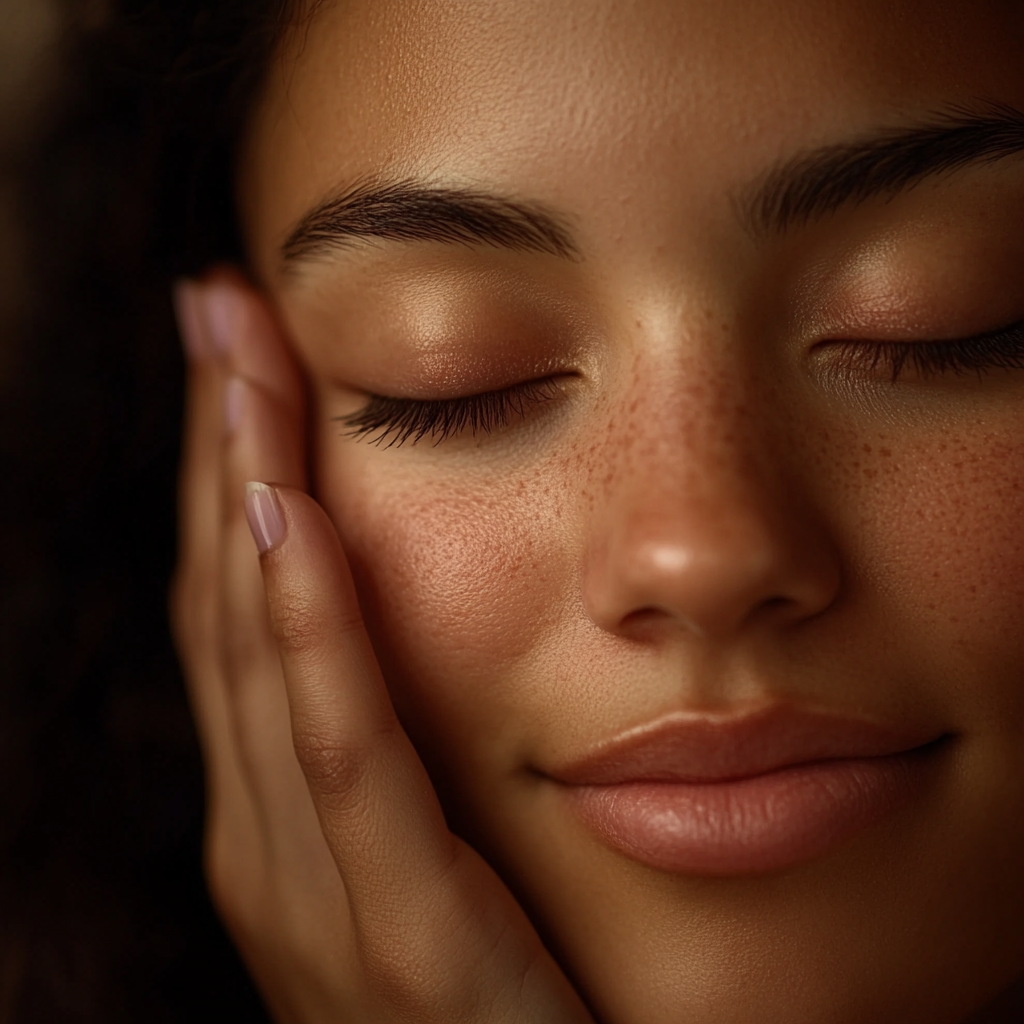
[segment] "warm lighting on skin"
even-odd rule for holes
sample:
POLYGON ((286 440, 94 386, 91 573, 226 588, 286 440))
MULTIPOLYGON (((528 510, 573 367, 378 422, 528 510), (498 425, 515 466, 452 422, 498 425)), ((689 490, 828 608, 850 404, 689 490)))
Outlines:
POLYGON ((755 223, 741 202, 781 164, 900 129, 914 146, 977 97, 1023 108, 1020 11, 998 3, 938 9, 933 3, 824 5, 809 1, 620 4, 522 0, 485 8, 360 1, 327 6, 281 59, 256 115, 241 175, 242 206, 255 266, 312 384, 315 492, 345 544, 394 704, 460 828, 511 885, 601 1019, 615 1024, 779 1020, 792 1024, 844 1024, 880 1020, 953 1024, 1009 985, 1024 965, 1024 717, 1021 706, 1024 587, 1024 370, 919 375, 901 383, 846 362, 832 342, 931 340, 978 334, 1024 319, 1024 177, 1018 156, 980 167, 966 162, 916 187, 810 211, 782 225, 755 223), (820 836, 774 847, 778 860, 736 857, 733 875, 662 868, 638 838, 628 856, 569 810, 557 772, 607 741, 676 714, 717 715, 788 707, 901 726, 920 758, 901 761, 875 788, 881 795, 834 848, 820 836), (576 245, 571 255, 372 234, 285 264, 280 247, 329 198, 375 176, 469 188, 550 212, 576 245), (445 401, 550 375, 563 390, 486 430, 385 448, 346 434, 343 422, 376 397, 445 401), (893 778, 927 763, 897 800, 893 778))

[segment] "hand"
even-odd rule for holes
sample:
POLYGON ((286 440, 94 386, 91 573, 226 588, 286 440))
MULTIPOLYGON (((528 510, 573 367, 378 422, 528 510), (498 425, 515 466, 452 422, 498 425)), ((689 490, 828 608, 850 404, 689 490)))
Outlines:
POLYGON ((303 386, 270 308, 237 272, 224 269, 179 287, 178 312, 190 365, 186 443, 181 492, 181 559, 172 599, 172 614, 209 778, 206 867, 213 898, 276 1019, 283 1024, 331 1022, 583 1023, 591 1017, 508 890, 476 852, 450 833, 427 774, 395 715, 362 621, 347 562, 332 523, 304 490, 306 484, 303 386), (275 487, 256 486, 245 501, 247 481, 274 481, 275 487), (262 552, 258 558, 245 511, 262 552))

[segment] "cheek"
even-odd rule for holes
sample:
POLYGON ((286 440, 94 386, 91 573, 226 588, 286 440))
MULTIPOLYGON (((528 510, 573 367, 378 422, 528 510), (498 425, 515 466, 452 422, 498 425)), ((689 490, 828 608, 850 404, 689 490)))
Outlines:
POLYGON ((499 728, 503 710, 514 695, 521 702, 532 673, 529 665, 557 627, 573 578, 564 528, 564 500, 545 471, 458 474, 409 468, 404 456, 354 447, 320 463, 320 498, 340 533, 355 573, 367 620, 398 710, 435 737, 499 728))
POLYGON ((880 598, 879 629, 898 629, 913 657, 936 668, 935 678, 945 678, 951 686, 968 685, 978 713, 987 703, 992 714, 1005 713, 1008 698, 1016 702, 1024 679, 1024 632, 1021 628, 1024 593, 1024 427, 1013 434, 957 436, 952 431, 941 442, 896 448, 892 438, 881 437, 861 446, 862 456, 850 475, 859 478, 852 506, 862 518, 849 528, 857 535, 861 575, 880 598))

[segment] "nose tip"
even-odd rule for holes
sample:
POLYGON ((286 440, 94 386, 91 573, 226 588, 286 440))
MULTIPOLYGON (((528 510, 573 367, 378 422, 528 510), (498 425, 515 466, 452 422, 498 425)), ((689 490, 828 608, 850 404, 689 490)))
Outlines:
POLYGON ((839 580, 835 561, 809 531, 773 525, 757 514, 738 515, 706 510, 666 517, 640 514, 618 524, 599 555, 593 560, 587 575, 585 601, 592 620, 607 632, 629 633, 652 621, 675 624, 697 638, 726 637, 757 621, 781 625, 814 615, 832 602, 839 580))
MULTIPOLYGON (((623 582, 628 590, 636 591, 638 606, 644 593, 655 600, 659 578, 666 580, 702 573, 713 578, 713 571, 709 573, 708 559, 691 547, 659 541, 652 541, 639 546, 633 557, 625 561, 623 582)), ((702 638, 707 632, 707 616, 701 615, 695 618, 678 607, 673 608, 671 602, 636 607, 622 616, 617 609, 609 608, 609 626, 619 618, 636 620, 660 614, 674 617, 693 634, 702 638)))

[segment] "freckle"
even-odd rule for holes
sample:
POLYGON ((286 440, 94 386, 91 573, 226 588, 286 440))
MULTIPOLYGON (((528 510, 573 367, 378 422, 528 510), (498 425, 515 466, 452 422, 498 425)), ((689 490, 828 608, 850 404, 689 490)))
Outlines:
POLYGON ((880 454, 884 457, 889 458, 892 454, 891 450, 886 448, 880 448, 880 454))
POLYGON ((866 444, 863 447, 863 451, 867 453, 871 453, 872 452, 872 448, 870 445, 866 444))
POLYGON ((877 475, 877 470, 868 468, 864 469, 864 474, 867 479, 874 479, 877 475))

